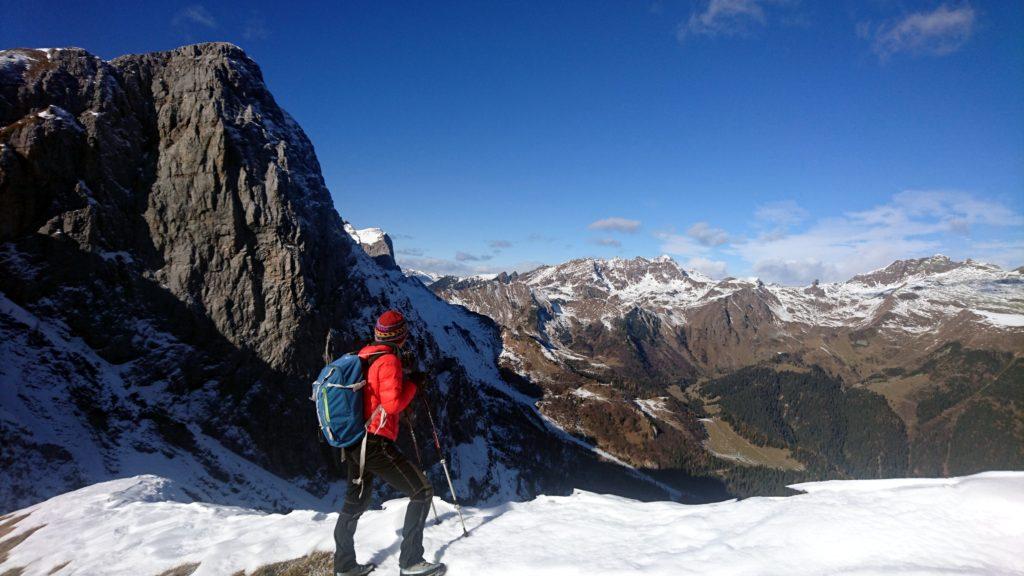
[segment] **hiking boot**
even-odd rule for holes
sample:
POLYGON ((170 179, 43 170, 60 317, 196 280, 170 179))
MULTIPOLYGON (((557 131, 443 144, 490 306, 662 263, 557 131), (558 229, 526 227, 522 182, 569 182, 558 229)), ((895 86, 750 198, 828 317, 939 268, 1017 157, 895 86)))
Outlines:
POLYGON ((441 576, 446 573, 446 565, 442 563, 432 563, 425 560, 406 568, 402 568, 400 572, 401 576, 441 576))
POLYGON ((365 576, 375 570, 376 565, 372 563, 365 564, 358 564, 354 567, 342 572, 336 572, 334 576, 365 576))

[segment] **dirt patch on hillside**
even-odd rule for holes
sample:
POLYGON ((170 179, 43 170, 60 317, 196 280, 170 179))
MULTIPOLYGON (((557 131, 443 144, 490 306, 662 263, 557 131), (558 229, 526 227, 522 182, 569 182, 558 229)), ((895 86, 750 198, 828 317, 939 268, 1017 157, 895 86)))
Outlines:
POLYGON ((791 450, 766 446, 756 446, 741 436, 726 422, 713 418, 700 419, 708 433, 708 439, 704 441, 704 445, 707 450, 716 456, 745 466, 763 466, 783 470, 793 470, 800 471, 804 470, 804 466, 792 456, 791 450))

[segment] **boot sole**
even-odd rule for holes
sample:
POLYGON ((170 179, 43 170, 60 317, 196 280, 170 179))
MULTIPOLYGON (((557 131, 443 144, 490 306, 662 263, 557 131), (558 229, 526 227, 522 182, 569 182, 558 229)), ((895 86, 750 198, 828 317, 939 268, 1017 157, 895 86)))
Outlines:
POLYGON ((431 572, 415 573, 409 573, 401 572, 399 576, 444 576, 447 571, 447 566, 441 566, 436 570, 431 572))

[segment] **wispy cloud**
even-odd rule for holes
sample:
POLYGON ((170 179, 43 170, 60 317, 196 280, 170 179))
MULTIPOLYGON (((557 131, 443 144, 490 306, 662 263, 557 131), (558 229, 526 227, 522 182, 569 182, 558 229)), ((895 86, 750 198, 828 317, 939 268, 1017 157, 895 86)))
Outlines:
POLYGON ((510 248, 514 245, 512 242, 505 240, 493 240, 488 243, 490 248, 496 250, 500 250, 510 248))
POLYGON ((461 262, 452 260, 428 257, 406 257, 400 256, 396 259, 402 268, 434 273, 442 275, 469 276, 480 274, 494 274, 504 271, 510 272, 517 271, 522 273, 536 268, 544 264, 540 261, 522 261, 500 267, 490 264, 461 262))
POLYGON ((686 265, 714 276, 726 275, 726 263, 757 275, 767 281, 788 284, 805 284, 817 279, 824 281, 845 280, 859 273, 885 266, 896 260, 943 253, 960 258, 973 258, 1011 268, 1024 264, 1024 214, 1005 202, 964 192, 936 190, 908 190, 894 195, 887 201, 867 209, 814 219, 807 211, 790 201, 763 205, 755 209, 750 225, 756 236, 748 237, 732 234, 703 222, 691 226, 685 234, 668 231, 655 233, 662 252, 690 260, 686 265))
POLYGON ((673 255, 693 257, 707 254, 711 251, 710 247, 700 242, 688 234, 681 234, 674 232, 669 232, 661 231, 654 234, 661 242, 660 250, 664 253, 673 255))
POLYGON ((683 267, 688 270, 696 270, 705 274, 714 279, 722 279, 728 275, 727 263, 724 261, 711 259, 699 256, 691 258, 684 263, 683 267))
MULTIPOLYGON (((769 26, 771 18, 769 12, 771 8, 790 8, 798 4, 798 0, 708 0, 699 4, 687 20, 679 24, 676 33, 677 39, 681 42, 692 36, 725 37, 748 36, 769 26)), ((808 26, 808 20, 804 15, 790 13, 780 18, 780 22, 788 26, 808 26)))
POLYGON ((243 38, 248 41, 256 41, 266 39, 269 35, 269 31, 267 27, 266 20, 262 13, 253 11, 244 22, 242 33, 243 38))
POLYGON ((799 224, 806 220, 809 215, 808 211, 800 206, 794 200, 786 200, 761 204, 755 211, 755 219, 760 223, 775 227, 787 227, 799 224))
POLYGON ((728 233, 723 229, 711 227, 707 222, 697 222, 687 230, 687 234, 705 246, 718 246, 726 243, 729 239, 728 233))
POLYGON ((404 269, 428 272, 444 275, 467 276, 487 271, 474 266, 467 265, 463 263, 450 260, 428 257, 405 257, 399 256, 397 259, 398 264, 404 269))
POLYGON ((1014 268, 1024 267, 1024 236, 1016 239, 972 242, 970 246, 972 257, 980 261, 997 263, 1007 268, 1014 268))
POLYGON ((864 21, 857 26, 858 34, 870 42, 872 51, 883 61, 899 53, 940 56, 952 53, 964 46, 973 34, 976 24, 976 13, 968 3, 957 7, 942 5, 929 12, 912 13, 899 18, 876 24, 864 21))
MULTIPOLYGON (((939 252, 955 252, 970 244, 968 236, 976 226, 987 230, 1024 226, 1024 216, 1003 203, 960 192, 944 191, 906 191, 893 196, 890 201, 867 210, 846 213, 838 217, 820 219, 804 230, 783 236, 766 236, 753 241, 731 246, 727 249, 749 263, 755 273, 767 280, 785 283, 807 283, 817 278, 823 280, 844 280, 856 274, 884 266, 895 260, 929 255, 939 252)), ((1003 266, 1011 263, 1004 260, 995 262, 1003 266)))
POLYGON ((614 238, 606 237, 596 238, 591 240, 592 243, 602 246, 609 247, 621 247, 621 241, 614 238))
POLYGON ((640 228, 641 224, 640 220, 635 220, 618 217, 610 217, 604 219, 598 220, 588 225, 588 229, 630 233, 634 233, 640 228))
POLYGON ((472 262, 487 261, 492 259, 494 255, 486 254, 474 254, 461 251, 457 251, 455 255, 455 260, 462 262, 472 262))
POLYGON ((200 4, 195 4, 186 7, 175 14, 172 20, 172 25, 179 26, 198 25, 206 28, 213 29, 219 26, 215 18, 206 7, 200 4))

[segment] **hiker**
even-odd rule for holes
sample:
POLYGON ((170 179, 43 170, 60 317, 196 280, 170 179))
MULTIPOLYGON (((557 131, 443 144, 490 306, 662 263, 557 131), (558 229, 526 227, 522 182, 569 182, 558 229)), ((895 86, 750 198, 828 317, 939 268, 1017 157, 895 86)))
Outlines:
POLYGON ((395 442, 399 432, 400 414, 411 402, 417 391, 417 383, 404 376, 400 351, 408 337, 408 327, 403 316, 398 311, 388 310, 379 317, 374 328, 375 342, 361 349, 358 356, 368 362, 363 400, 363 410, 366 421, 365 460, 360 481, 361 441, 343 449, 343 457, 347 462, 348 487, 344 504, 335 529, 336 548, 334 566, 335 576, 363 576, 375 568, 374 564, 357 564, 354 546, 354 537, 359 517, 369 507, 374 478, 378 477, 410 498, 405 517, 399 562, 402 576, 438 576, 445 573, 445 564, 427 562, 423 557, 424 549, 422 544, 424 527, 433 496, 433 488, 425 475, 400 452, 395 442))

